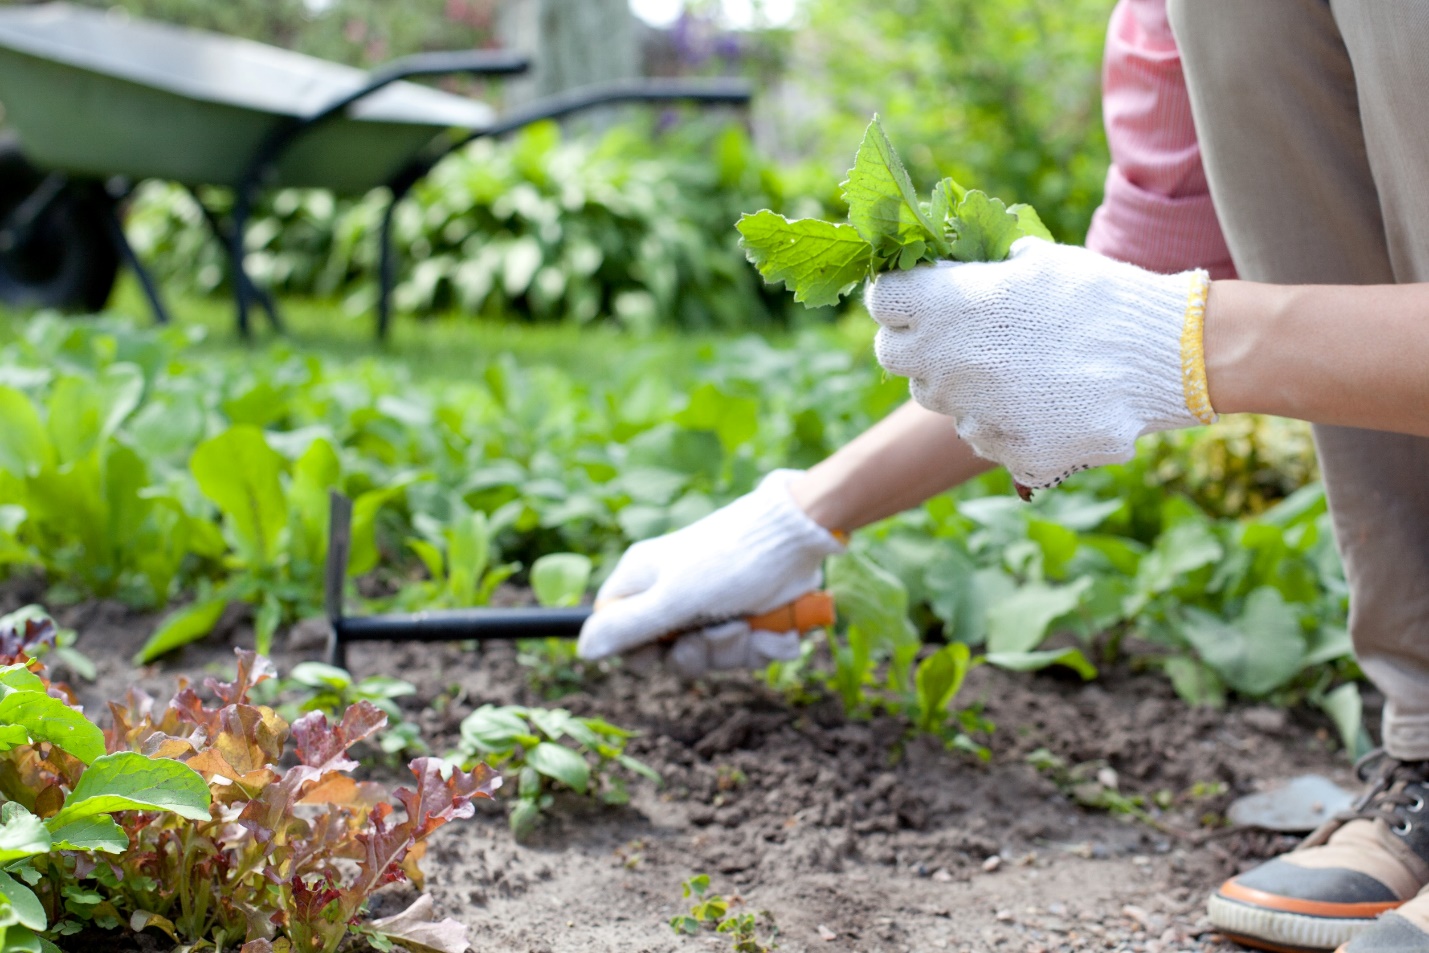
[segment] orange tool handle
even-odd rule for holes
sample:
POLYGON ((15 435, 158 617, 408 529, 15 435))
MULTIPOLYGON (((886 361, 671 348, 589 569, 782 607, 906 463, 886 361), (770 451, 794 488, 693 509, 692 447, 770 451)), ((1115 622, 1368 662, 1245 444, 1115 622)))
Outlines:
MULTIPOLYGON (((788 603, 766 612, 743 618, 751 629, 781 632, 796 630, 801 634, 819 628, 832 626, 836 619, 835 606, 832 593, 826 590, 813 590, 788 603)), ((683 633, 674 632, 662 637, 661 641, 669 641, 683 633)), ((597 610, 607 603, 599 601, 595 604, 597 610)))

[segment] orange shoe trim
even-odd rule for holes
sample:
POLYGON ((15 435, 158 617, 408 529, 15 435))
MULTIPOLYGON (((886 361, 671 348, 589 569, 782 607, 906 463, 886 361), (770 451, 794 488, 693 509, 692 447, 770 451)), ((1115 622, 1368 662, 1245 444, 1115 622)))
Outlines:
MULTIPOLYGON (((1217 929, 1215 932, 1226 939, 1243 946, 1273 953, 1312 953, 1311 949, 1300 946, 1285 946, 1258 938, 1217 929)), ((1342 945, 1335 953, 1343 953, 1346 946, 1342 945)))
POLYGON ((1404 901, 1378 902, 1338 903, 1291 898, 1243 886, 1232 880, 1223 884, 1217 892, 1224 898, 1268 910, 1337 919, 1371 919, 1386 911, 1392 910, 1402 905, 1404 901))

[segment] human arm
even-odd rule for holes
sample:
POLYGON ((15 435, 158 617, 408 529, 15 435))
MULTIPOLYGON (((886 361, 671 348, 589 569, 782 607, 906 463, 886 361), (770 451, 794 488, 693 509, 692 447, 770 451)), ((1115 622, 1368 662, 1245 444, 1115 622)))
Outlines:
POLYGON ((1429 435, 1429 285, 1374 287, 1282 287, 1240 282, 1216 282, 1202 299, 1205 277, 1191 272, 1163 277, 1080 249, 1024 239, 1007 262, 922 268, 882 277, 868 292, 869 311, 882 326, 875 346, 881 363, 891 372, 910 377, 915 400, 958 421, 958 432, 982 455, 1005 464, 1027 486, 1050 486, 1081 468, 1131 459, 1138 435, 1214 420, 1214 411, 1273 413, 1317 422, 1429 435))
POLYGON ((969 446, 957 438, 955 425, 949 418, 909 401, 799 478, 789 487, 795 500, 816 522, 827 528, 849 532, 917 505, 929 498, 993 468, 994 464, 977 456, 969 446))
POLYGON ((668 653, 671 664, 685 675, 695 676, 713 669, 754 667, 798 655, 798 633, 753 632, 742 622, 729 620, 775 608, 820 585, 822 559, 843 549, 831 530, 850 531, 916 504, 994 466, 957 439, 951 420, 909 402, 809 471, 776 471, 751 493, 683 530, 635 544, 626 552, 597 596, 606 606, 592 615, 577 645, 582 657, 594 659, 634 650, 672 632, 696 628, 679 639, 668 653))
POLYGON ((1221 413, 1251 412, 1298 418, 1317 423, 1429 436, 1429 284, 1370 286, 1281 286, 1239 281, 1213 282, 1205 317, 1205 356, 1211 403, 1221 413))

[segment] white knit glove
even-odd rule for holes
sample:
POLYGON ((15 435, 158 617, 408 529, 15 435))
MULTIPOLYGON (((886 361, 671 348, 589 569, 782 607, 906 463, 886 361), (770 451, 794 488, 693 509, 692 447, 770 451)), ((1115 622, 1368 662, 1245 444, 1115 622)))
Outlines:
POLYGON ((823 559, 844 551, 842 543, 803 512, 790 496, 788 485, 801 471, 779 470, 768 474, 755 490, 689 526, 631 546, 597 594, 597 602, 610 601, 587 620, 577 646, 581 658, 596 659, 632 650, 673 632, 687 632, 673 645, 667 660, 680 673, 692 678, 713 669, 750 668, 799 656, 799 632, 752 631, 738 619, 775 609, 819 587, 823 559))
POLYGON ((1214 422, 1205 384, 1201 328, 1208 282, 1203 271, 1159 275, 1079 248, 1026 238, 1015 243, 1009 260, 997 263, 942 263, 879 276, 865 292, 868 311, 881 326, 875 343, 878 362, 891 373, 910 378, 912 398, 926 408, 955 418, 959 434, 979 455, 1004 465, 1018 483, 1030 488, 1051 487, 1080 469, 1131 460, 1136 439, 1146 433, 1214 422))

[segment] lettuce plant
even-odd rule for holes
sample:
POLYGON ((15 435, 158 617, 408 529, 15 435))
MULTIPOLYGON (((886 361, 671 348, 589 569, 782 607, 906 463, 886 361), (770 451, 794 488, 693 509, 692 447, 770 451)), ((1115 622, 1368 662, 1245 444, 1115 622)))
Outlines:
POLYGON ((186 944, 210 943, 217 949, 236 942, 271 941, 273 949, 307 953, 332 953, 362 915, 370 895, 382 885, 405 879, 422 882, 417 863, 429 834, 449 821, 473 815, 475 798, 489 798, 501 781, 485 764, 463 772, 432 758, 417 758, 409 764, 417 783, 395 790, 402 820, 377 786, 352 779, 348 748, 381 730, 387 716, 369 701, 356 702, 335 722, 316 710, 289 724, 270 708, 249 703, 253 686, 274 675, 269 662, 253 652, 239 650, 237 675, 232 682, 205 681, 218 703, 212 708, 186 684, 163 709, 142 693, 133 690, 124 704, 110 704, 116 722, 108 735, 109 747, 179 757, 209 780, 215 807, 211 821, 185 824, 168 817, 134 816, 126 828, 132 848, 89 873, 117 910, 186 944))
POLYGON ((77 709, 64 686, 48 682, 27 649, 53 639, 53 623, 30 614, 0 621, 0 864, 0 950, 40 951, 50 940, 88 928, 158 930, 190 951, 245 948, 278 953, 332 953, 363 916, 368 899, 380 886, 405 879, 421 884, 418 862, 429 834, 449 821, 473 815, 475 798, 489 798, 501 781, 485 764, 464 772, 430 757, 410 762, 416 784, 394 791, 400 813, 377 785, 352 779, 349 748, 382 729, 387 717, 375 704, 360 700, 335 721, 314 710, 290 724, 270 708, 250 702, 252 690, 274 674, 268 661, 241 650, 233 682, 205 681, 214 705, 185 683, 166 707, 136 689, 110 708, 115 724, 103 732, 77 709))
POLYGON ((76 872, 108 862, 104 858, 124 852, 130 846, 124 823, 134 816, 170 819, 173 823, 210 819, 209 787, 194 769, 175 760, 132 751, 107 751, 104 733, 79 710, 67 688, 44 677, 43 665, 29 654, 54 643, 56 629, 51 619, 29 611, 0 618, 0 949, 7 951, 55 950, 50 938, 78 929, 83 921, 117 927, 116 910, 77 884, 76 872))

